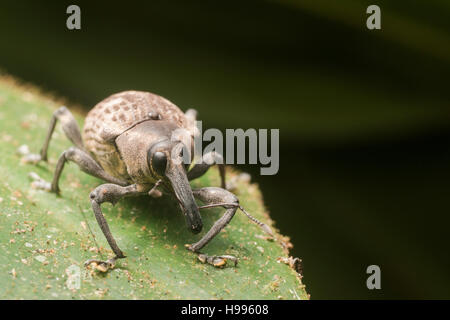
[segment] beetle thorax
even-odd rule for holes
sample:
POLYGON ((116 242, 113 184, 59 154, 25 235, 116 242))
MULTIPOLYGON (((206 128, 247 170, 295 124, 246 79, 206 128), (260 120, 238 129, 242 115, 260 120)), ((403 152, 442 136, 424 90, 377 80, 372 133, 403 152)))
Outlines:
POLYGON ((147 154, 152 145, 160 141, 166 140, 170 140, 173 132, 178 128, 173 122, 161 120, 159 121, 148 121, 141 123, 126 131, 117 137, 115 141, 119 153, 127 168, 128 174, 133 181, 138 184, 154 184, 158 179, 151 171, 148 165, 147 158, 147 154))

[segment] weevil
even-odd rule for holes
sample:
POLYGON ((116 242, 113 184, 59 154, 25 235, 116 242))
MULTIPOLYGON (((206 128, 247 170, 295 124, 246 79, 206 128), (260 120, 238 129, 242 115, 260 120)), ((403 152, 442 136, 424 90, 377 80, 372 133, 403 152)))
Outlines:
POLYGON ((81 170, 106 182, 93 190, 89 196, 93 212, 100 227, 115 256, 107 260, 90 259, 84 264, 88 266, 94 264, 99 270, 104 271, 114 267, 117 259, 126 258, 113 236, 101 208, 102 203, 107 202, 114 204, 122 198, 132 196, 149 195, 157 197, 164 193, 170 194, 177 201, 184 216, 188 229, 195 234, 199 233, 203 227, 200 209, 215 207, 224 207, 225 213, 197 243, 186 245, 187 249, 197 254, 200 261, 219 267, 224 266, 228 260, 237 263, 237 258, 229 255, 210 256, 199 251, 207 244, 228 224, 239 209, 266 232, 271 234, 270 228, 247 213, 239 203, 238 198, 225 187, 225 169, 222 156, 214 152, 204 154, 198 163, 186 164, 183 157, 185 151, 189 160, 193 160, 192 149, 196 132, 195 127, 197 112, 191 108, 184 113, 174 104, 161 96, 147 92, 137 91, 125 91, 111 96, 100 102, 87 114, 82 135, 74 116, 66 107, 61 107, 55 111, 52 117, 44 144, 39 154, 28 154, 24 160, 30 162, 46 161, 49 144, 57 122, 61 123, 64 132, 74 146, 63 152, 59 158, 51 184, 48 188, 50 192, 60 193, 59 182, 65 163, 69 161, 77 164, 81 170), (208 187, 192 190, 189 181, 202 176, 211 166, 216 164, 220 167, 221 187, 208 187), (174 139, 174 132, 184 128, 189 134, 189 142, 184 142, 174 139), (195 199, 203 202, 204 206, 198 206, 195 199))

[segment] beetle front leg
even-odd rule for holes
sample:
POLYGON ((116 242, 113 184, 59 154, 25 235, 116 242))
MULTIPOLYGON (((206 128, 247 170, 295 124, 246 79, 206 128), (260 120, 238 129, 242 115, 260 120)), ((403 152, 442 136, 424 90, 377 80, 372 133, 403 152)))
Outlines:
POLYGON ((91 259, 85 262, 85 266, 87 267, 93 263, 99 271, 105 272, 110 269, 114 268, 116 260, 126 257, 122 251, 118 246, 110 230, 107 222, 101 210, 101 203, 108 202, 114 204, 122 198, 128 196, 135 196, 143 194, 146 190, 139 190, 136 185, 132 185, 125 187, 113 184, 103 184, 92 191, 90 195, 91 203, 96 219, 104 235, 115 255, 114 257, 105 261, 95 259, 91 259))
POLYGON ((205 263, 208 263, 216 267, 221 267, 225 265, 228 260, 232 261, 236 266, 237 262, 237 258, 228 255, 212 256, 207 255, 198 251, 202 248, 214 238, 231 220, 239 207, 239 200, 235 195, 225 189, 214 187, 206 187, 197 190, 193 190, 194 197, 205 203, 205 204, 214 206, 219 205, 225 208, 226 210, 223 216, 217 221, 214 224, 204 237, 200 239, 197 243, 191 245, 187 245, 186 248, 191 251, 197 253, 200 260, 205 263))

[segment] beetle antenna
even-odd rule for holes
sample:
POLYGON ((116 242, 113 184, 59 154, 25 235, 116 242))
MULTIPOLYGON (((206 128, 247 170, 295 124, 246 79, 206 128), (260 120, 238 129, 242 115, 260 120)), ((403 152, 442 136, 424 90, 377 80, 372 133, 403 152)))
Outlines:
POLYGON ((259 226, 262 230, 268 234, 273 237, 274 235, 270 227, 257 219, 244 210, 242 206, 239 205, 239 209, 251 220, 259 226))
POLYGON ((237 207, 252 221, 258 225, 261 229, 272 237, 274 237, 274 235, 270 227, 257 219, 248 213, 241 205, 237 205, 232 203, 214 203, 216 204, 211 204, 200 206, 199 209, 211 208, 221 206, 230 206, 237 207))

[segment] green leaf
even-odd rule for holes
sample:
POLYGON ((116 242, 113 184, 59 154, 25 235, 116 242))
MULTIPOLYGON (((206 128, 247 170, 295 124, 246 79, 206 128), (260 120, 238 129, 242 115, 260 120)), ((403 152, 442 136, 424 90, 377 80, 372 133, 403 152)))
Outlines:
MULTIPOLYGON (((43 142, 52 111, 61 104, 31 87, 19 86, 10 78, 3 76, 0 80, 0 207, 0 299, 288 299, 309 298, 299 275, 286 264, 276 260, 287 256, 288 239, 276 232, 277 242, 264 239, 262 230, 239 212, 231 222, 203 251, 209 254, 230 254, 239 258, 239 266, 219 269, 200 262, 196 255, 186 250, 183 245, 195 242, 223 214, 221 209, 202 210, 206 230, 199 235, 193 235, 187 229, 177 206, 169 197, 155 199, 148 197, 121 200, 115 207, 104 203, 104 213, 119 244, 129 257, 119 261, 114 269, 107 273, 86 270, 82 265, 86 259, 111 257, 112 253, 97 224, 91 211, 88 195, 101 181, 81 172, 75 164, 67 164, 61 179, 61 196, 32 188, 28 174, 34 172, 47 181, 51 180, 57 157, 71 145, 58 125, 49 148, 49 162, 35 166, 21 163, 16 149, 23 144, 28 145, 32 152, 38 152, 43 142), (79 269, 80 288, 69 284, 76 284, 79 269), (93 235, 100 247, 98 251, 93 235)), ((244 208, 257 218, 269 225, 274 224, 265 210, 258 185, 240 182, 236 192, 244 208)), ((193 183, 193 187, 219 185, 218 170, 211 170, 208 174, 193 183)), ((82 115, 75 112, 78 122, 82 123, 82 115)), ((228 171, 228 178, 238 173, 228 171)))

